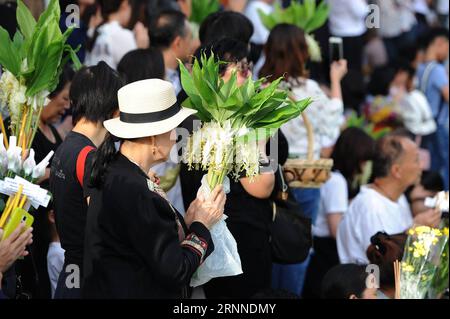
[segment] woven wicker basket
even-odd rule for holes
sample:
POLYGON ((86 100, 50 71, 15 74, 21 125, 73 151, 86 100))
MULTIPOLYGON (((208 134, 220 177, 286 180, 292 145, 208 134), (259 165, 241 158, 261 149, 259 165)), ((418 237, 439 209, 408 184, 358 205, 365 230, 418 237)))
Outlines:
POLYGON ((284 166, 284 174, 289 181, 289 174, 295 178, 288 184, 292 188, 319 188, 329 179, 331 170, 333 166, 333 159, 322 159, 314 160, 314 135, 312 125, 304 112, 301 113, 307 133, 308 146, 307 153, 307 159, 288 159, 284 166))

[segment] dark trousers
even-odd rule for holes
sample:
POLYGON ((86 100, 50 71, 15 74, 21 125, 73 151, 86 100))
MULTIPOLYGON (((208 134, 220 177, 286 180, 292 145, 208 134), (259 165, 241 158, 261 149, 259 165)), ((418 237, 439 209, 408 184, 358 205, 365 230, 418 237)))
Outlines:
POLYGON ((364 35, 353 37, 343 37, 343 41, 344 57, 348 62, 348 69, 357 71, 362 72, 363 59, 364 39, 364 35))
MULTIPOLYGON (((69 285, 66 283, 72 283, 72 278, 68 277, 75 275, 68 270, 67 266, 72 263, 65 263, 58 279, 57 286, 55 292, 54 299, 82 299, 81 288, 73 287, 69 285)), ((82 277, 80 272, 79 277, 79 282, 81 285, 81 279, 82 277)))
POLYGON ((314 252, 312 255, 311 260, 306 275, 305 284, 303 292, 303 299, 321 299, 321 289, 323 278, 330 269, 340 263, 337 250, 336 241, 334 238, 324 238, 314 237, 314 252))
POLYGON ((232 298, 239 298, 248 299, 252 297, 256 294, 265 290, 270 289, 271 283, 271 253, 269 241, 269 234, 265 231, 256 229, 250 226, 243 224, 227 222, 227 225, 230 231, 236 239, 238 251, 241 259, 243 274, 237 276, 229 277, 216 278, 204 285, 204 290, 207 298, 217 299, 232 298))

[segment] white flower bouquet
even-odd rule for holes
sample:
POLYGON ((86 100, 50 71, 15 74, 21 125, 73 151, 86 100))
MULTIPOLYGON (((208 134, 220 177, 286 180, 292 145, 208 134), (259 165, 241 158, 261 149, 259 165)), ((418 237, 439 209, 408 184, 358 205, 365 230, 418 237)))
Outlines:
POLYGON ((42 110, 46 103, 47 97, 57 86, 63 67, 69 60, 73 61, 76 70, 81 65, 74 51, 66 42, 75 27, 71 27, 63 34, 59 28, 60 12, 59 1, 52 0, 37 22, 22 0, 18 0, 17 16, 18 29, 12 39, 4 28, 0 27, 0 64, 3 68, 3 72, 0 78, 0 107, 7 108, 11 121, 10 126, 6 128, 0 113, 1 140, 0 145, 0 193, 9 197, 2 217, 4 221, 13 204, 17 205, 24 198, 28 199, 21 206, 26 208, 34 203, 35 208, 48 204, 47 198, 48 192, 39 188, 34 183, 43 176, 53 153, 48 154, 42 162, 36 165, 34 156, 35 152, 31 148, 39 123, 42 110), (27 194, 22 197, 19 193, 20 186, 26 190, 27 194))
MULTIPOLYGON (((36 22, 28 8, 22 1, 18 0, 17 19, 19 29, 11 40, 6 30, 0 27, 0 65, 5 69, 0 79, 0 105, 7 107, 11 120, 10 133, 17 138, 18 144, 24 153, 31 147, 38 125, 41 112, 45 104, 46 99, 50 92, 54 90, 57 85, 64 66, 70 59, 74 62, 75 68, 81 67, 74 50, 66 42, 73 30, 72 26, 62 35, 59 27, 60 13, 59 1, 51 0, 47 8, 36 22)), ((2 132, 6 137, 5 128, 1 120, 2 132)), ((6 138, 3 143, 8 147, 6 138)))

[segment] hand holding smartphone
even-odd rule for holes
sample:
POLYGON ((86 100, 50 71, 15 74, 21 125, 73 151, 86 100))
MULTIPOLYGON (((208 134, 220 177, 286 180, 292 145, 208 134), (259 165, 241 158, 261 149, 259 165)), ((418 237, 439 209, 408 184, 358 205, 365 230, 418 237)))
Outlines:
POLYGON ((330 37, 329 40, 329 51, 330 65, 334 62, 342 60, 344 57, 343 43, 343 39, 339 37, 330 37))

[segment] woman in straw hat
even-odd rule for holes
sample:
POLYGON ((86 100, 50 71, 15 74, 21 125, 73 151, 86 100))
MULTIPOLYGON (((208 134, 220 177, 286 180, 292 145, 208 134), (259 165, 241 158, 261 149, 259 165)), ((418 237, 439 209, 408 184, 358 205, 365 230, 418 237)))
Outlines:
POLYGON ((148 175, 150 168, 156 164, 166 161, 175 139, 171 139, 172 132, 182 121, 195 112, 181 107, 176 103, 175 91, 170 83, 162 80, 152 79, 132 83, 120 89, 118 93, 120 116, 112 120, 104 121, 104 125, 110 134, 97 152, 91 177, 93 192, 90 203, 86 233, 84 284, 83 291, 84 298, 175 298, 188 297, 188 286, 192 275, 214 249, 209 230, 222 216, 226 198, 222 186, 215 189, 210 200, 197 199, 190 206, 184 219, 166 199, 164 192, 159 188, 156 180, 148 175), (123 142, 116 153, 114 136, 123 142))

